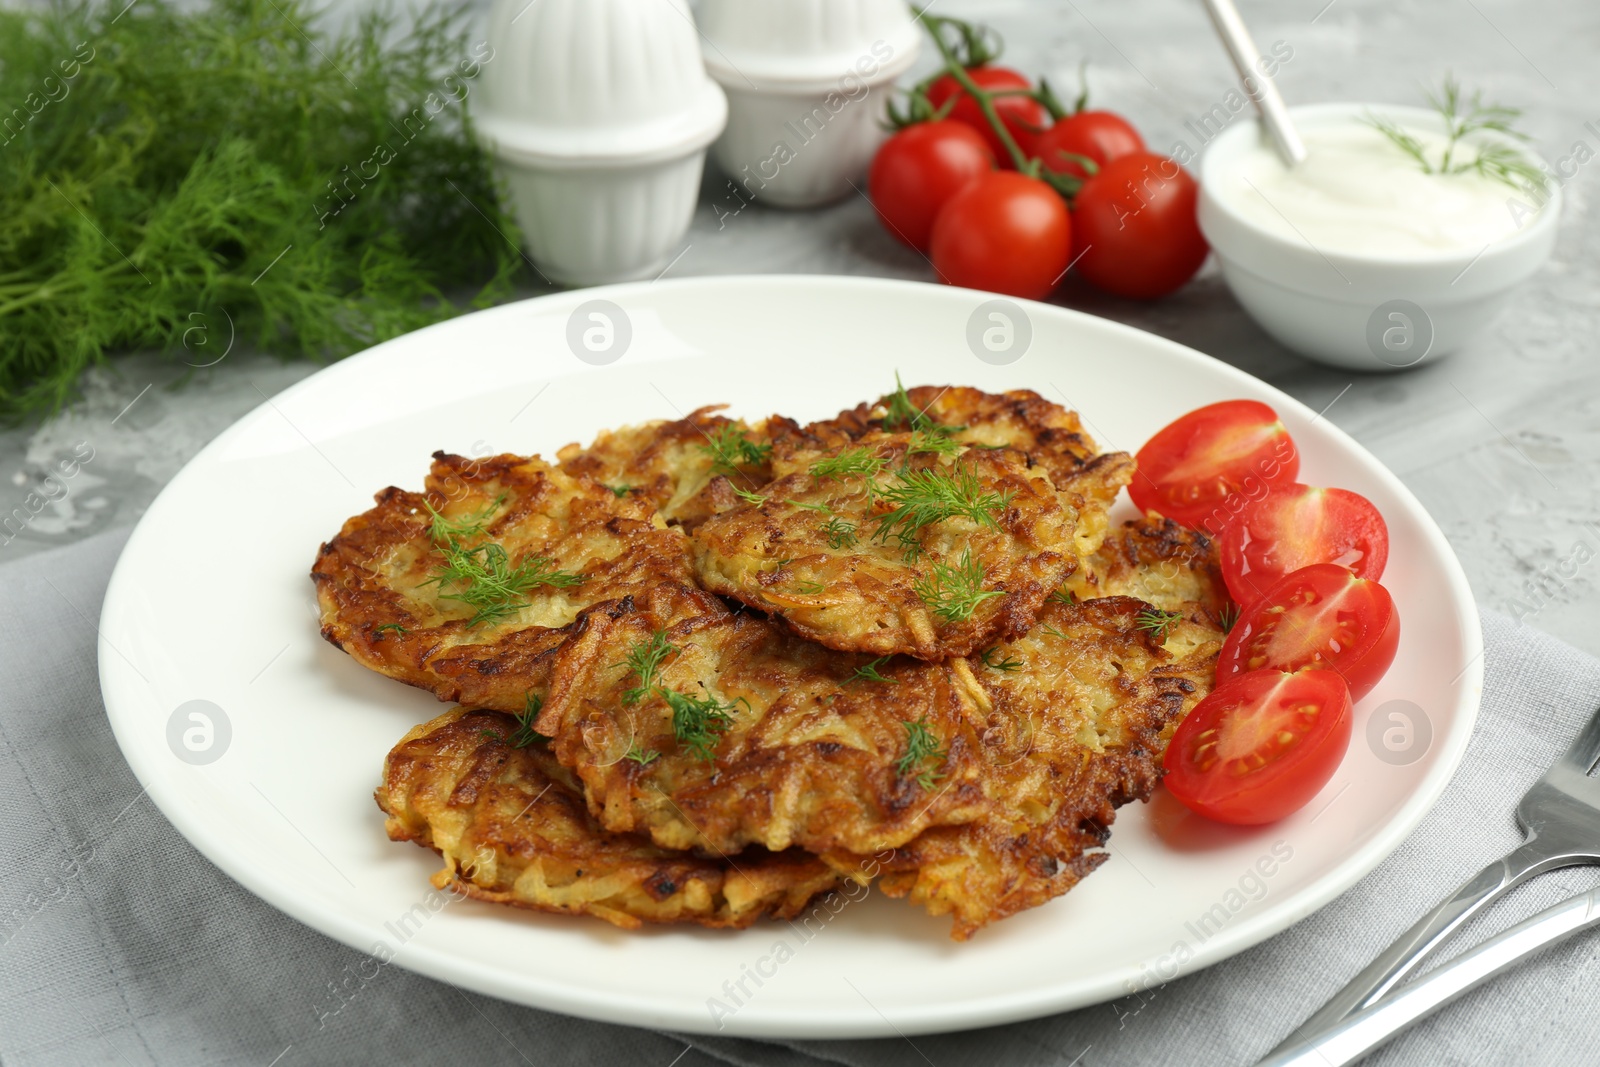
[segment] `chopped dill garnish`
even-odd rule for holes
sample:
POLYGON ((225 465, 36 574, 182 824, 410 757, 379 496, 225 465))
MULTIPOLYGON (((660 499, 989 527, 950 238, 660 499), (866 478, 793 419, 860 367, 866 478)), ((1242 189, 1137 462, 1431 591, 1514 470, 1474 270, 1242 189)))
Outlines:
POLYGON ((997 646, 981 651, 979 657, 982 663, 987 667, 994 670, 1005 672, 1014 672, 1020 670, 1023 665, 1021 660, 1002 654, 997 646))
POLYGON ((612 485, 601 483, 608 489, 618 498, 625 497, 628 493, 637 491, 637 487, 630 486, 621 484, 617 485, 612 485))
POLYGON ((947 756, 946 750, 940 747, 924 715, 915 722, 907 721, 902 722, 907 734, 907 746, 905 754, 896 762, 896 771, 901 778, 914 774, 918 783, 924 790, 931 790, 933 786, 942 776, 941 768, 947 756))
POLYGON ((886 467, 885 461, 873 455, 868 447, 864 446, 846 450, 826 459, 813 463, 808 472, 815 478, 841 480, 850 477, 873 477, 886 467))
POLYGON ((799 500, 789 499, 784 502, 799 509, 828 514, 832 514, 832 508, 830 504, 826 503, 807 503, 799 500))
POLYGON ((1230 602, 1222 608, 1219 614, 1219 623, 1223 633, 1230 633, 1239 620, 1241 610, 1237 604, 1230 602))
POLYGON ((921 471, 905 471, 899 475, 899 483, 881 490, 878 497, 895 509, 880 517, 873 538, 883 543, 894 532, 910 558, 916 554, 910 547, 916 543, 913 534, 925 527, 960 514, 988 528, 997 528, 996 514, 1010 504, 1011 494, 985 491, 975 472, 969 468, 957 466, 952 472, 937 468, 921 471))
POLYGON ((437 584, 440 588, 440 599, 458 601, 479 609, 467 625, 472 627, 514 614, 526 605, 528 592, 541 587, 567 588, 584 581, 581 575, 559 569, 552 559, 534 555, 513 566, 503 546, 490 542, 466 550, 453 540, 447 540, 437 548, 445 559, 443 569, 434 572, 426 584, 437 584))
POLYGON ((724 703, 708 695, 698 698, 673 690, 657 688, 657 692, 667 703, 672 712, 673 733, 679 743, 696 757, 708 762, 714 759, 713 748, 732 723, 731 713, 742 700, 724 703))
POLYGON ((404 635, 409 632, 405 626, 394 623, 388 623, 376 626, 373 630, 373 640, 378 641, 382 639, 382 634, 387 631, 392 631, 400 635, 404 635))
POLYGON ((899 684, 897 679, 891 679, 884 676, 877 669, 894 657, 887 655, 872 660, 856 669, 850 678, 845 681, 846 685, 861 681, 879 682, 891 684, 899 684))
POLYGON ((1473 173, 1500 182, 1520 191, 1543 188, 1547 179, 1543 171, 1516 148, 1503 142, 1482 142, 1471 145, 1473 151, 1458 153, 1464 139, 1476 133, 1487 131, 1526 142, 1527 136, 1514 128, 1513 123, 1521 114, 1519 109, 1483 103, 1481 91, 1476 91, 1468 98, 1453 77, 1447 77, 1439 93, 1429 93, 1429 101, 1442 117, 1446 132, 1446 142, 1437 159, 1431 158, 1426 147, 1420 139, 1390 119, 1367 113, 1364 119, 1416 162, 1424 173, 1446 175, 1473 173))
POLYGON ((741 466, 755 466, 764 463, 769 459, 772 449, 771 445, 752 442, 737 424, 725 423, 717 428, 715 432, 707 435, 707 444, 699 447, 713 459, 712 471, 716 473, 729 474, 737 473, 741 466))
POLYGON ((1169 612, 1154 608, 1148 608, 1139 612, 1135 621, 1136 627, 1149 633, 1157 640, 1164 640, 1168 634, 1184 616, 1181 612, 1169 612))
POLYGON ((629 706, 639 703, 657 687, 657 675, 662 662, 670 655, 678 651, 677 647, 668 642, 664 631, 656 631, 648 642, 636 645, 627 654, 625 662, 630 672, 639 679, 639 685, 625 691, 622 697, 623 704, 629 706))
POLYGON ((1047 601, 1055 602, 1068 606, 1072 606, 1076 603, 1074 594, 1063 586, 1054 591, 1047 597, 1047 601))
POLYGON ((648 765, 660 756, 660 752, 656 750, 644 750, 634 741, 625 754, 623 758, 644 766, 648 765))
POLYGON ((525 707, 523 712, 516 714, 518 725, 509 742, 513 747, 522 748, 532 744, 548 742, 551 738, 536 731, 533 726, 542 709, 543 698, 530 692, 525 695, 525 707))
POLYGON ((829 546, 836 549, 853 548, 858 543, 857 526, 853 523, 838 517, 832 517, 822 526, 822 531, 827 538, 829 546))
POLYGON ((454 543, 483 534, 490 517, 503 503, 506 495, 502 493, 477 513, 452 519, 446 517, 425 500, 423 504, 431 518, 430 537, 436 544, 454 543))
POLYGON ((973 559, 969 548, 954 567, 939 563, 934 563, 932 575, 916 582, 913 587, 917 595, 939 616, 948 622, 959 622, 970 618, 979 604, 986 600, 1004 595, 998 590, 983 590, 984 571, 980 563, 973 559))
POLYGON ((810 581, 794 583, 793 587, 795 591, 804 595, 814 595, 822 593, 825 588, 823 583, 810 581))
POLYGON ((766 502, 768 498, 755 492, 741 489, 730 481, 729 485, 733 492, 741 499, 757 507, 763 506, 766 502))

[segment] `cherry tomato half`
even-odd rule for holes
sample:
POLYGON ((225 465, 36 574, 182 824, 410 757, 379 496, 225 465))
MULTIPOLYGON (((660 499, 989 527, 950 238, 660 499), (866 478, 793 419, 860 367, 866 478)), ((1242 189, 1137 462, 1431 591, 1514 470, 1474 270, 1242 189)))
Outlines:
POLYGON ((1218 682, 1261 669, 1292 671, 1319 667, 1343 677, 1352 699, 1358 701, 1373 689, 1394 660, 1401 626, 1390 594, 1378 582, 1360 578, 1336 564, 1317 564, 1297 570, 1270 587, 1262 598, 1236 621, 1224 644, 1217 667, 1218 682))
POLYGON ((1297 484, 1274 487, 1223 529, 1219 542, 1223 575, 1234 601, 1248 606, 1289 573, 1314 564, 1333 563, 1347 568, 1358 577, 1376 580, 1382 577, 1388 554, 1388 529, 1376 507, 1362 495, 1338 488, 1325 489, 1297 484))
POLYGON ((1257 670, 1222 684, 1201 701, 1178 726, 1164 755, 1165 785, 1175 797, 1196 813, 1227 824, 1256 825, 1277 821, 1300 809, 1322 789, 1342 761, 1351 737, 1352 703, 1343 681, 1334 672, 1257 670))
POLYGON ((1209 251, 1197 223, 1198 183, 1170 158, 1146 152, 1135 152, 1113 160, 1085 182, 1075 197, 1074 212, 1079 272, 1086 281, 1108 293, 1136 299, 1153 299, 1179 289, 1199 270, 1209 251))
POLYGON ((1046 297, 1068 266, 1071 247, 1069 214, 1063 199, 1042 181, 1010 171, 995 171, 971 182, 950 198, 936 219, 931 238, 931 258, 940 279, 946 283, 1032 299, 1046 297))
POLYGON ((995 156, 978 132, 964 123, 947 120, 910 125, 889 138, 875 155, 868 176, 869 191, 875 210, 886 229, 904 243, 923 252, 927 251, 935 218, 948 199, 967 183, 995 169, 995 156))
POLYGON ((1143 511, 1155 511, 1180 523, 1216 535, 1251 501, 1260 499, 1270 486, 1294 482, 1300 462, 1293 441, 1273 410, 1263 403, 1243 399, 1211 404, 1185 414, 1156 433, 1136 454, 1137 472, 1129 489, 1133 503, 1143 511))
MULTIPOLYGON (((1002 169, 1014 169, 1014 162, 977 103, 951 74, 945 74, 934 81, 927 91, 928 100, 937 109, 953 97, 958 98, 947 118, 965 124, 976 130, 988 144, 1002 169)), ((1027 95, 995 96, 993 103, 1001 122, 1016 141, 1025 156, 1033 155, 1034 138, 1049 125, 1049 114, 1042 105, 1027 95)), ((979 88, 988 91, 1029 90, 1034 87, 1027 77, 1013 69, 997 66, 967 68, 966 73, 979 88)))
POLYGON ((1079 160, 1070 157, 1081 156, 1091 159, 1099 169, 1115 160, 1145 150, 1145 143, 1137 131, 1125 120, 1112 112, 1085 110, 1063 118, 1033 139, 1033 153, 1050 170, 1082 179, 1089 176, 1079 160))

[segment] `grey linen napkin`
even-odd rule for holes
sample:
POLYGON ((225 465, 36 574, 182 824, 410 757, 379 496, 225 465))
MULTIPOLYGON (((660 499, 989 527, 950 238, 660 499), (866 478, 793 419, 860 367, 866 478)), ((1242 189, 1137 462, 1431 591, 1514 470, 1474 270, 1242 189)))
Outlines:
MULTIPOLYGON (((760 1041, 666 1034, 578 1020, 497 1001, 390 967, 353 982, 363 956, 279 914, 227 878, 183 840, 144 796, 116 747, 99 699, 95 627, 107 581, 125 532, 0 566, 0 834, 0 1064, 251 1064, 268 1067, 320 1064, 459 1062, 697 1067, 719 1061, 756 1067, 1012 1064, 1237 1064, 1261 1055, 1444 893, 1519 840, 1510 815, 1515 802, 1600 703, 1600 663, 1498 614, 1486 616, 1487 684, 1479 725, 1464 765, 1435 811, 1397 853, 1334 904, 1252 951, 1143 995, 1041 1020, 964 1033, 866 1041, 760 1041)), ((1377 1054, 1371 1063, 1593 1063, 1600 1039, 1600 941, 1580 936, 1463 1000, 1377 1054)), ((1595 882, 1587 870, 1547 874, 1468 933, 1479 937, 1595 882)))

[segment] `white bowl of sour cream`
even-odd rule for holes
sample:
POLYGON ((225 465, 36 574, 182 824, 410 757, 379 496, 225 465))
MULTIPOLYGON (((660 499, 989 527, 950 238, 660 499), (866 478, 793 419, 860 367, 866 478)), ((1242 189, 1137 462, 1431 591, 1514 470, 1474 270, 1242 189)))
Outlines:
MULTIPOLYGON (((1257 123, 1241 123, 1222 132, 1207 148, 1201 162, 1199 222, 1234 296, 1263 329, 1289 348, 1322 362, 1357 370, 1394 370, 1449 355, 1482 332, 1503 308, 1516 285, 1537 271, 1553 250, 1562 199, 1554 181, 1536 193, 1475 172, 1431 173, 1366 120, 1372 115, 1389 121, 1416 137, 1435 166, 1446 143, 1444 121, 1436 111, 1390 105, 1326 104, 1294 108, 1291 112, 1309 151, 1307 160, 1291 170, 1281 162, 1257 123)), ((1456 146, 1454 160, 1473 159, 1481 144, 1507 144, 1537 168, 1544 163, 1515 140, 1489 131, 1471 135, 1456 146)))

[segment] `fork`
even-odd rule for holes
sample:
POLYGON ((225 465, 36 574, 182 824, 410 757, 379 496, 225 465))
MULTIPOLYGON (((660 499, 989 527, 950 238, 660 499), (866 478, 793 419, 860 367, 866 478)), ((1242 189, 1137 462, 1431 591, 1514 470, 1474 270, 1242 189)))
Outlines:
POLYGON ((1378 1003, 1468 921, 1512 889, 1539 874, 1564 867, 1600 863, 1600 779, 1588 777, 1600 758, 1600 714, 1597 710, 1567 750, 1523 796, 1516 810, 1516 820, 1525 837, 1523 844, 1487 866, 1408 930, 1270 1053, 1267 1061, 1340 1025, 1345 1019, 1378 1003))

